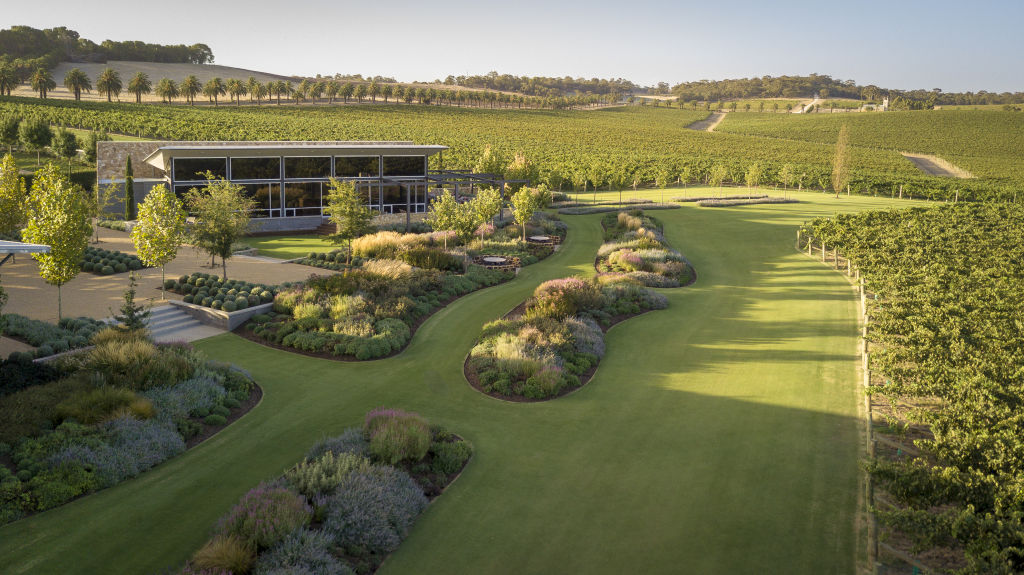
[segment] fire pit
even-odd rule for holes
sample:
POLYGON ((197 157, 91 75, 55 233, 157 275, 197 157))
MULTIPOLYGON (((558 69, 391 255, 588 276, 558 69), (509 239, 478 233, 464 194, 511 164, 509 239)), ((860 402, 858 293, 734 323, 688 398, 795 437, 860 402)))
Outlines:
POLYGON ((499 256, 482 256, 482 261, 487 264, 494 265, 503 265, 508 262, 508 258, 499 256))

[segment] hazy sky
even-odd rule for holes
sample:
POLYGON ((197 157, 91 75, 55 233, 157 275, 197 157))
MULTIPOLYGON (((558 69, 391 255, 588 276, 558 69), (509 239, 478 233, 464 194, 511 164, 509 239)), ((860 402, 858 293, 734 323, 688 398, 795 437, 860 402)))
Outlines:
POLYGON ((773 75, 818 73, 888 88, 957 91, 1024 91, 1024 4, 1023 0, 830 2, 793 0, 658 1, 630 0, 472 2, 461 0, 216 1, 174 0, 169 2, 46 0, 14 3, 3 11, 2 27, 18 24, 46 28, 64 25, 95 41, 130 39, 169 44, 206 42, 220 64, 282 74, 329 75, 337 73, 392 76, 401 81, 443 79, 446 75, 484 74, 491 70, 518 75, 625 78, 641 84, 773 75))

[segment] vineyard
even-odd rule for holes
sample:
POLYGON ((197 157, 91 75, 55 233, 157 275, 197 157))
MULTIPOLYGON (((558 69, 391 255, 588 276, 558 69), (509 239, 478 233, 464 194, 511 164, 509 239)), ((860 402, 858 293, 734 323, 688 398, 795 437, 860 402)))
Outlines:
POLYGON ((849 258, 863 273, 868 298, 871 386, 879 448, 868 470, 885 494, 876 497, 877 514, 895 546, 902 541, 932 567, 976 573, 1018 573, 1024 570, 1024 517, 1021 490, 1024 480, 1024 446, 1020 408, 1024 400, 1024 339, 1020 336, 1024 327, 1024 209, 1011 204, 957 205, 896 211, 880 211, 815 219, 802 232, 849 258))
POLYGON ((823 143, 834 143, 841 125, 849 124, 851 142, 854 146, 905 152, 934 154, 996 185, 1020 185, 1024 180, 1024 115, 1015 112, 993 111, 962 111, 942 110, 881 113, 788 115, 762 114, 730 114, 716 129, 721 132, 823 143))
MULTIPOLYGON (((639 183, 706 182, 715 166, 725 169, 725 180, 745 184, 752 165, 758 165, 759 184, 821 189, 829 187, 834 136, 826 130, 812 138, 767 138, 725 133, 705 134, 684 128, 707 115, 706 111, 643 107, 612 108, 599 111, 510 110, 470 109, 445 106, 375 105, 340 107, 224 107, 217 108, 48 101, 20 98, 0 98, 0 113, 42 117, 56 125, 107 131, 159 139, 190 140, 404 140, 452 146, 443 159, 446 168, 472 168, 487 144, 509 157, 520 151, 540 167, 542 178, 554 188, 620 188, 639 183)), ((867 146, 854 125, 853 191, 875 195, 890 195, 896 187, 905 186, 909 195, 936 199, 1005 196, 1013 193, 1003 186, 1010 180, 955 181, 923 175, 894 149, 867 146)), ((734 114, 741 127, 750 123, 794 121, 793 126, 838 126, 827 122, 810 124, 792 114, 734 114)), ((989 146, 1004 150, 1005 164, 1013 164, 1011 148, 1020 135, 989 126, 993 141, 989 146)), ((939 144, 927 140, 914 150, 930 152, 939 144)), ((1015 166, 1006 173, 1020 173, 1020 166, 1015 166)), ((977 171, 986 176, 999 170, 977 171)))

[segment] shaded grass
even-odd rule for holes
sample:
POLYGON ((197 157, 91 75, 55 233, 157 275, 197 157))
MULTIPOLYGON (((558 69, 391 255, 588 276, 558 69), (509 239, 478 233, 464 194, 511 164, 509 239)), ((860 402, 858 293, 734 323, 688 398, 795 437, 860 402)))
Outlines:
POLYGON ((211 357, 238 363, 256 375, 265 392, 263 403, 229 428, 188 453, 119 486, 0 529, 0 553, 6 572, 97 572, 150 573, 181 562, 204 542, 215 520, 252 486, 296 463, 315 440, 358 424, 366 410, 383 405, 416 411, 472 441, 476 455, 459 480, 425 512, 402 547, 384 565, 380 573, 731 572, 785 573, 852 572, 860 549, 856 528, 858 443, 855 296, 844 279, 792 249, 797 224, 812 217, 891 204, 866 198, 837 199, 802 193, 800 204, 703 210, 694 206, 659 213, 669 242, 686 254, 700 274, 695 286, 665 291, 671 308, 622 323, 607 334, 608 353, 591 384, 571 396, 540 404, 509 404, 472 391, 461 374, 462 362, 481 326, 519 304, 542 280, 593 272, 593 255, 601 241, 600 215, 564 218, 572 228, 563 248, 552 257, 522 270, 515 281, 468 295, 431 317, 401 355, 364 364, 328 362, 266 348, 229 334, 199 343, 211 357))

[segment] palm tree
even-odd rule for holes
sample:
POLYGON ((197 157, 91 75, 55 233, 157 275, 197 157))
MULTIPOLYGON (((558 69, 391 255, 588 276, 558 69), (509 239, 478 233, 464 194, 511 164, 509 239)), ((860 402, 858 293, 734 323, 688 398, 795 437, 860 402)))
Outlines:
POLYGON ((254 76, 250 76, 247 80, 246 85, 246 90, 249 96, 250 102, 252 102, 254 97, 257 96, 257 92, 261 84, 258 82, 254 76))
POLYGON ((382 87, 381 92, 383 96, 386 104, 389 98, 393 93, 393 87, 389 84, 387 84, 382 87))
POLYGON ((157 95, 160 96, 164 103, 172 103, 174 98, 180 95, 178 87, 173 80, 166 78, 162 78, 158 83, 155 90, 157 95))
POLYGON ((128 91, 135 94, 136 98, 136 103, 141 103, 141 98, 142 94, 149 94, 152 90, 152 84, 147 74, 140 71, 129 81, 128 87, 128 91))
POLYGON ((12 90, 16 87, 19 82, 18 76, 12 65, 4 64, 0 66, 0 95, 10 96, 12 90))
POLYGON ((180 93, 185 96, 190 106, 194 104, 194 97, 202 92, 202 86, 197 77, 193 75, 189 75, 181 82, 180 89, 180 93))
POLYGON ((323 94, 326 88, 326 83, 323 81, 319 81, 312 85, 310 89, 310 96, 315 103, 323 94))
POLYGON ((76 102, 80 100, 82 90, 91 91, 92 87, 91 80, 83 71, 78 68, 73 68, 65 75, 64 82, 64 86, 74 93, 76 102))
POLYGON ((250 91, 250 97, 255 97, 257 105, 261 104, 262 100, 268 96, 269 92, 268 88, 270 84, 264 84, 257 82, 255 84, 254 90, 250 91))
POLYGON ((344 102, 347 103, 349 97, 353 95, 355 89, 352 83, 346 83, 341 87, 340 92, 344 99, 344 102))
POLYGON ((240 96, 245 94, 247 91, 246 86, 240 79, 229 79, 226 87, 227 91, 235 101, 236 105, 240 105, 240 96))
POLYGON ((97 80, 96 89, 106 94, 108 102, 111 102, 112 96, 119 95, 122 89, 122 82, 119 73, 115 70, 108 67, 102 71, 97 80))
POLYGON ((309 79, 303 79, 295 89, 294 93, 296 104, 298 104, 300 100, 305 100, 309 94, 313 84, 309 79))
POLYGON ((226 89, 222 80, 218 77, 214 77, 204 84, 203 89, 203 94, 207 96, 210 100, 215 103, 215 106, 219 105, 219 96, 226 94, 226 89))
POLYGON ((38 68, 37 70, 30 79, 32 88, 38 92, 40 98, 45 99, 49 91, 56 88, 56 83, 53 79, 49 71, 44 68, 38 68))
POLYGON ((371 82, 368 89, 368 93, 371 97, 371 99, 374 103, 376 101, 376 97, 380 94, 380 85, 376 82, 371 82))
POLYGON ((367 94, 367 84, 359 84, 355 89, 355 96, 360 104, 363 99, 367 94))
POLYGON ((401 101, 405 93, 405 89, 402 85, 398 85, 393 87, 392 94, 397 103, 401 101))
POLYGON ((337 82, 327 82, 326 93, 329 99, 329 103, 333 103, 333 100, 337 97, 340 87, 337 82))

